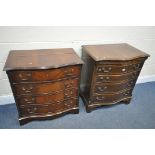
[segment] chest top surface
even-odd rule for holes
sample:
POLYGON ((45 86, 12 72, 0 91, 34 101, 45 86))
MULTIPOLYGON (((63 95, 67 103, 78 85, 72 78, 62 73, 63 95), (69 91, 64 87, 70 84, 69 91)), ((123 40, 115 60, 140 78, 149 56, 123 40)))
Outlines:
POLYGON ((80 64, 84 63, 82 61, 75 52, 72 48, 63 48, 61 49, 48 49, 30 50, 18 50, 10 51, 3 70, 7 70, 5 71, 12 70, 25 70, 42 69, 46 69, 57 68, 65 66, 80 64))
POLYGON ((108 60, 118 60, 122 61, 126 60, 130 60, 142 57, 148 57, 150 56, 146 53, 141 51, 130 45, 125 43, 120 43, 122 44, 112 44, 96 45, 86 45, 82 46, 83 50, 89 54, 95 61, 108 60))

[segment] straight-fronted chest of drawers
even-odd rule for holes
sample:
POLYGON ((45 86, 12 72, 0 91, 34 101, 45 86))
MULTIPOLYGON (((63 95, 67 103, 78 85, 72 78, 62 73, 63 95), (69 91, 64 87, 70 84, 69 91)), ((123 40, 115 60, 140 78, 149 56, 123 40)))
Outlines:
POLYGON ((86 106, 86 112, 90 112, 94 109, 103 105, 108 105, 115 104, 121 101, 128 103, 130 102, 132 96, 132 92, 140 72, 145 61, 149 55, 125 43, 120 44, 116 44, 94 45, 88 45, 82 46, 82 58, 85 63, 82 70, 82 80, 84 84, 81 90, 81 94, 84 102, 86 106))
POLYGON ((19 120, 20 124, 24 124, 30 121, 35 120, 49 119, 61 116, 67 113, 79 113, 78 99, 79 87, 80 78, 82 63, 81 59, 77 56, 73 49, 69 48, 65 48, 63 49, 56 49, 34 50, 29 50, 11 51, 8 56, 4 69, 7 73, 14 96, 18 111, 19 115, 19 120))

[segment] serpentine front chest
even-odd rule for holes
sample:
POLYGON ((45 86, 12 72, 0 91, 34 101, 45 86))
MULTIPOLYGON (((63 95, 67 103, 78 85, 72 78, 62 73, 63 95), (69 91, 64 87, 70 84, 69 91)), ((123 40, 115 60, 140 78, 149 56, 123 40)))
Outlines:
POLYGON ((95 108, 104 105, 108 105, 115 104, 122 101, 129 103, 132 96, 132 92, 136 82, 145 60, 147 59, 149 55, 125 43, 120 44, 116 44, 94 45, 88 45, 82 46, 82 58, 85 63, 83 67, 82 74, 82 80, 84 84, 81 90, 81 94, 86 106, 86 111, 89 112, 95 108))
POLYGON ((63 49, 56 49, 34 50, 27 50, 11 51, 8 56, 4 69, 7 73, 14 96, 18 111, 19 115, 19 120, 20 124, 26 123, 32 120, 37 120, 53 118, 63 115, 67 113, 78 113, 79 110, 78 101, 79 86, 82 63, 81 59, 77 56, 73 49, 69 48, 63 49))

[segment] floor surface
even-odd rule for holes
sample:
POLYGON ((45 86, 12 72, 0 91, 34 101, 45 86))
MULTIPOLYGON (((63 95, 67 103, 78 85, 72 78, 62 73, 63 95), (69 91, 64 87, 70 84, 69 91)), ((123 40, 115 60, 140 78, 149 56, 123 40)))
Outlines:
POLYGON ((83 129, 130 129, 134 128, 135 129, 143 128, 141 129, 151 128, 155 128, 155 82, 148 82, 150 83, 137 84, 133 92, 133 97, 130 104, 127 105, 122 103, 123 104, 119 104, 112 106, 105 106, 96 110, 95 110, 90 113, 86 113, 84 105, 81 99, 80 100, 80 110, 79 114, 69 114, 59 118, 53 120, 41 121, 34 121, 26 124, 22 126, 19 125, 17 111, 15 104, 16 103, 5 105, 0 106, 0 128, 5 128, 22 129, 26 128, 31 129, 83 129))

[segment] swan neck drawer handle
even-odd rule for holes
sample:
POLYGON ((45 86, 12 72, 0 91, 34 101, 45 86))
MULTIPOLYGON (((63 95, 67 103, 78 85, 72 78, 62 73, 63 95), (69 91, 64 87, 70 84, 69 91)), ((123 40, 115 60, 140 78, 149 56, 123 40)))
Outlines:
POLYGON ((33 75, 30 73, 25 74, 27 75, 22 75, 21 73, 18 75, 21 80, 24 81, 29 80, 29 78, 33 75), (25 78, 25 76, 26 76, 26 77, 25 78))
POLYGON ((73 74, 74 70, 73 68, 69 69, 68 69, 63 72, 68 76, 71 76, 73 74))
POLYGON ((113 69, 110 67, 107 68, 103 67, 99 67, 98 70, 100 73, 102 71, 106 73, 111 71, 113 69))
POLYGON ((98 97, 97 95, 96 99, 97 101, 101 101, 104 100, 104 96, 98 97))
MULTIPOLYGON (((107 76, 106 75, 105 80, 109 80, 110 78, 111 77, 107 76)), ((104 80, 104 77, 102 76, 101 75, 100 80, 104 80)))
POLYGON ((103 86, 105 87, 98 87, 97 89, 102 92, 103 90, 104 92, 107 88, 107 86, 103 86))

